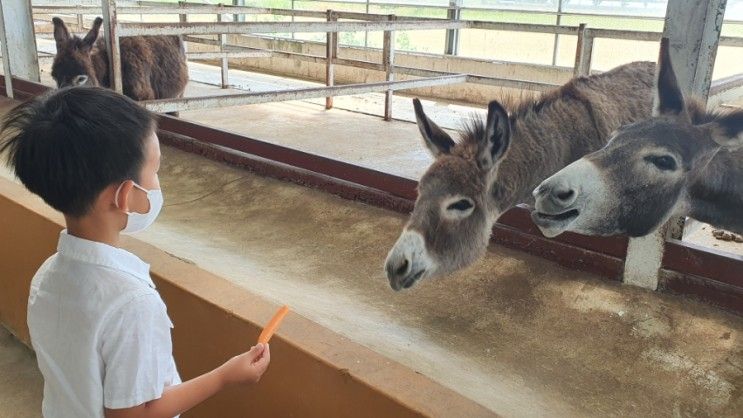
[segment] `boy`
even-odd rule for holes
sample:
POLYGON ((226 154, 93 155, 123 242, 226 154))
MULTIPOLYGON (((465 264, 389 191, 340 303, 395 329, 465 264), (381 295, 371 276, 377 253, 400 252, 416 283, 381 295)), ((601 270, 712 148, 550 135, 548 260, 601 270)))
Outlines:
POLYGON ((180 381, 172 355, 170 330, 172 326, 163 303, 149 275, 149 266, 134 255, 118 247, 120 234, 141 231, 154 221, 163 204, 158 177, 160 153, 154 116, 128 98, 101 88, 74 87, 56 91, 45 97, 22 104, 7 115, 0 134, 0 153, 7 152, 9 164, 26 187, 64 215, 67 229, 61 233, 57 252, 42 265, 33 279, 28 304, 28 322, 32 343, 45 384, 42 410, 45 417, 173 417, 191 408, 231 383, 256 383, 269 365, 270 357, 268 345, 259 344, 212 371, 184 383, 180 381))

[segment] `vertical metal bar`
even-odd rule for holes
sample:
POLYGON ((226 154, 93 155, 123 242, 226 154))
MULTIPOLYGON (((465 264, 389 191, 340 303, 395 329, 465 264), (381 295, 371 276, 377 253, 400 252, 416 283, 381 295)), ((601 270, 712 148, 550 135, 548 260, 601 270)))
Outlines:
POLYGON ((574 76, 579 76, 588 75, 590 72, 594 39, 590 29, 587 29, 586 24, 582 23, 579 26, 576 48, 576 55, 574 69, 574 76))
MULTIPOLYGON (((334 72, 335 68, 334 65, 338 52, 338 32, 328 32, 326 36, 326 86, 334 86, 334 72)), ((328 22, 337 21, 337 15, 331 10, 327 10, 326 14, 328 22)), ((331 109, 333 106, 333 97, 329 95, 326 99, 325 109, 331 109)))
POLYGON ((84 24, 83 15, 81 14, 76 14, 78 31, 83 31, 84 29, 84 24))
MULTIPOLYGON (((243 14, 237 14, 233 15, 233 21, 238 22, 244 22, 245 20, 245 15, 243 14)), ((233 5, 238 6, 244 6, 245 4, 245 0, 233 0, 233 5)))
MULTIPOLYGON (((229 66, 228 59, 226 56, 221 58, 221 86, 223 89, 229 87, 229 78, 228 74, 229 66)), ((225 53, 227 41, 227 34, 219 34, 220 44, 220 51, 225 53)), ((223 22, 223 15, 218 13, 217 18, 218 22, 223 22)))
MULTIPOLYGON (((295 9, 295 0, 291 0, 291 10, 294 11, 295 9)), ((295 21, 295 17, 293 14, 291 17, 291 22, 294 23, 295 21)), ((291 34, 291 39, 295 39, 295 34, 293 31, 291 34)))
MULTIPOLYGON (((445 54, 450 55, 458 55, 459 35, 459 29, 450 29, 446 31, 446 39, 445 54)), ((449 8, 447 11, 447 18, 451 20, 460 20, 462 0, 449 0, 449 8)))
MULTIPOLYGON (((364 46, 367 47, 368 47, 368 36, 369 32, 367 31, 365 31, 364 40, 364 46)), ((366 14, 369 14, 370 12, 370 0, 366 0, 366 6, 365 11, 366 9, 366 14)))
MULTIPOLYGON (((187 23, 188 21, 188 15, 186 14, 179 14, 179 21, 182 23, 187 23)), ((187 2, 185 1, 178 1, 179 7, 183 7, 187 6, 187 2)), ((183 39, 184 52, 188 53, 188 47, 187 49, 188 43, 184 40, 183 39)))
MULTIPOLYGON (((188 21, 187 16, 187 14, 183 13, 181 14, 179 14, 179 20, 181 23, 185 23, 188 21)), ((182 0, 180 1, 178 1, 178 6, 181 7, 185 7, 187 6, 187 2, 182 0)))
MULTIPOLYGON (((393 68, 394 62, 395 42, 396 32, 391 30, 392 31, 384 31, 383 46, 383 64, 385 68, 386 78, 387 81, 394 81, 394 75, 393 68)), ((384 120, 389 121, 392 117, 392 108, 393 90, 386 90, 385 97, 384 120)), ((389 15, 388 19, 391 21, 397 20, 395 15, 389 15)))
POLYGON ((3 8, 0 3, 0 41, 2 49, 2 56, 4 75, 6 94, 7 98, 14 98, 14 93, 12 83, 12 73, 10 65, 10 58, 9 49, 7 43, 7 38, 5 22, 3 15, 3 8))
POLYGON ((674 63, 674 69, 681 88, 685 95, 693 95, 706 101, 709 94, 713 71, 726 4, 726 0, 674 0, 668 4, 664 28, 664 35, 669 38, 671 55, 674 63))
POLYGON ((117 92, 123 93, 123 83, 121 65, 120 44, 119 42, 116 4, 116 0, 102 0, 103 17, 104 21, 104 27, 106 31, 106 45, 109 62, 109 77, 111 88, 117 92))
MULTIPOLYGON (((553 48, 552 65, 554 66, 556 65, 559 47, 559 35, 555 33, 554 38, 553 48)), ((561 25, 561 21, 563 10, 563 0, 558 0, 558 7, 556 19, 556 25, 559 26, 561 25)))
MULTIPOLYGON (((726 0, 675 0, 668 2, 664 31, 664 36, 669 38, 671 57, 679 86, 687 97, 693 94, 706 100, 711 82, 712 71, 724 15, 726 0)), ((624 269, 623 279, 625 283, 657 290, 665 245, 665 240, 669 233, 675 236, 683 236, 683 228, 679 226, 679 220, 672 220, 648 236, 630 239, 624 269)))
POLYGON ((16 77, 38 82, 40 77, 36 39, 34 31, 33 18, 30 0, 20 0, 12 1, 0 0, 0 8, 2 8, 5 37, 4 48, 8 51, 3 57, 7 57, 10 70, 9 73, 16 77))

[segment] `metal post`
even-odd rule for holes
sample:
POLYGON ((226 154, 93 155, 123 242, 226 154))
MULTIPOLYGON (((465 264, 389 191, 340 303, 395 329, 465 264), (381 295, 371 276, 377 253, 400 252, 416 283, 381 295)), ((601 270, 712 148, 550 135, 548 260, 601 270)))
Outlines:
POLYGON ((84 29, 84 21, 83 16, 82 14, 78 14, 76 15, 77 19, 77 25, 78 31, 83 31, 84 29))
MULTIPOLYGON (((459 35, 459 29, 449 29, 446 33, 446 41, 445 54, 450 55, 458 55, 459 35)), ((447 18, 450 20, 460 20, 461 12, 462 0, 449 0, 449 8, 447 11, 447 18)))
MULTIPOLYGON (((337 58, 338 50, 338 32, 328 32, 326 36, 326 86, 330 87, 334 85, 334 63, 337 58)), ((326 14, 328 22, 337 21, 337 15, 331 10, 327 10, 326 14)), ((326 99, 325 109, 331 109, 333 106, 333 97, 329 95, 326 99)))
MULTIPOLYGON (((236 22, 244 22, 245 20, 245 15, 243 14, 237 14, 233 15, 233 21, 236 22)), ((245 6, 245 0, 233 0, 233 5, 236 6, 245 6)))
MULTIPOLYGON (((687 97, 692 94, 706 100, 711 82, 712 71, 725 9, 726 0, 675 0, 668 2, 664 32, 664 36, 669 38, 671 58, 680 87, 687 97)), ((623 279, 626 283, 657 290, 667 234, 676 220, 672 220, 657 231, 645 237, 630 239, 625 263, 623 279)), ((677 225, 673 234, 682 234, 677 225)))
POLYGON ((2 21, 4 26, 5 38, 3 44, 3 60, 7 59, 9 68, 6 74, 37 82, 40 82, 40 75, 31 6, 31 1, 4 1, 0 2, 2 10, 2 21))
MULTIPOLYGON (((185 14, 179 14, 179 21, 182 23, 187 23, 188 21, 188 15, 184 13, 185 14)), ((184 38, 183 42, 184 52, 188 53, 187 43, 184 38)), ((188 2, 184 1, 179 1, 179 7, 186 7, 188 2)))
POLYGON ((12 85, 12 72, 10 66, 10 57, 6 34, 5 23, 3 16, 3 8, 0 4, 0 41, 2 49, 2 55, 4 75, 6 94, 7 98, 14 98, 13 86, 12 85))
POLYGON ((594 38, 589 29, 586 28, 586 24, 582 23, 579 26, 576 49, 576 55, 574 69, 574 76, 581 76, 590 74, 594 38))
MULTIPOLYGON (((364 38, 364 46, 367 47, 368 47, 368 36, 369 32, 367 31, 365 31, 364 38)), ((370 0, 366 0, 366 5, 365 10, 366 14, 369 14, 370 12, 370 0)))
MULTIPOLYGON (((554 38, 553 50, 552 65, 554 66, 556 65, 559 47, 559 35, 555 33, 554 38)), ((556 25, 559 26, 561 25, 561 21, 563 9, 563 0, 558 0, 558 7, 556 19, 556 25)))
POLYGON ((674 68, 680 87, 686 96, 693 95, 706 101, 708 96, 712 78, 712 74, 727 0, 674 0, 668 4, 664 28, 664 36, 669 37, 671 56, 675 64, 674 68))
MULTIPOLYGON (((394 75, 393 68, 394 62, 395 40, 395 33, 394 29, 389 31, 384 31, 383 46, 383 64, 385 68, 386 76, 386 81, 394 81, 394 75)), ((393 90, 387 90, 385 94, 385 99, 384 120, 389 121, 392 117, 392 106, 393 90)), ((396 20, 396 15, 389 15, 389 20, 392 21, 396 20)))
MULTIPOLYGON (((223 89, 229 87, 228 66, 229 64, 227 56, 221 58, 221 86, 223 89)), ((226 49, 227 39, 227 34, 219 34, 220 46, 220 51, 225 53, 226 49)), ((218 13, 217 18, 218 22, 223 21, 223 15, 218 13)))
MULTIPOLYGON (((291 0, 291 10, 294 11, 295 9, 295 0, 291 0)), ((295 21, 295 17, 292 13, 291 20, 291 22, 294 23, 295 21)), ((295 39, 295 33, 293 32, 291 32, 291 39, 295 39)))
POLYGON ((117 92, 123 93, 123 86, 121 66, 120 44, 119 42, 116 4, 116 0, 103 0, 102 3, 104 26, 106 33, 106 45, 109 62, 109 77, 111 88, 117 92))

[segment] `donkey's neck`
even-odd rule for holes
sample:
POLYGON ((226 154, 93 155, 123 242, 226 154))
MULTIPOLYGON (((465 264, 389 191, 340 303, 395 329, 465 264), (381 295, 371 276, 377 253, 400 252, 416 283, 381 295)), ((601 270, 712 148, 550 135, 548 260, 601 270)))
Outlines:
POLYGON ((94 48, 91 58, 98 82, 101 87, 111 88, 109 77, 109 64, 108 57, 104 41, 103 39, 99 39, 94 48))
POLYGON ((492 202, 497 212, 502 212, 520 203, 533 204, 532 192, 542 181, 587 153, 599 148, 605 143, 606 133, 599 133, 592 122, 586 121, 568 132, 562 133, 546 129, 550 125, 559 127, 561 122, 552 115, 543 115, 540 126, 534 126, 535 117, 530 121, 515 121, 513 134, 508 152, 498 167, 490 191, 492 202), (595 145, 587 147, 591 142, 595 145))
POLYGON ((686 197, 688 208, 688 215, 700 221, 738 233, 743 234, 743 218, 740 213, 743 206, 743 151, 732 152, 721 150, 705 168, 690 180, 686 197))

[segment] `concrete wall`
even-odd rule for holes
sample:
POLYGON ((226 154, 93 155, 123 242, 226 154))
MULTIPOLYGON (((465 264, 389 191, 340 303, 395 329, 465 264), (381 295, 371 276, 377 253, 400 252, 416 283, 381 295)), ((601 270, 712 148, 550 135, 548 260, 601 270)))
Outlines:
MULTIPOLYGON (((481 60, 439 55, 402 52, 395 52, 395 64, 400 66, 456 73, 460 73, 561 84, 572 78, 572 68, 557 67, 499 61, 481 60)), ((274 58, 230 59, 230 68, 249 70, 325 83, 325 64, 302 62, 293 59, 272 57, 274 58)), ((521 90, 505 89, 497 87, 468 83, 441 87, 406 90, 405 94, 459 101, 483 105, 504 94, 521 94, 521 90)), ((230 35, 228 43, 255 48, 298 53, 316 56, 325 56, 325 43, 267 38, 254 36, 230 35)), ((364 83, 384 81, 384 72, 337 65, 335 69, 336 84, 364 83)), ((377 63, 382 63, 382 51, 377 49, 350 47, 340 47, 338 57, 377 63)), ((215 50, 214 46, 198 44, 191 42, 188 47, 190 52, 215 50)), ((398 80, 417 78, 400 75, 396 75, 398 80)))
MULTIPOLYGON (((184 416, 191 417, 335 417, 339 416, 372 417, 464 416, 469 417, 494 416, 481 406, 400 365, 342 337, 292 312, 287 318, 278 335, 272 339, 272 363, 265 378, 256 386, 228 389, 184 416)), ((153 278, 175 325, 173 332, 174 353, 182 378, 187 379, 216 367, 228 358, 245 350, 255 341, 263 324, 271 317, 277 307, 238 286, 136 239, 123 239, 123 246, 150 263, 153 278)), ((30 281, 38 266, 54 252, 63 220, 61 216, 17 184, 0 178, 0 313, 0 322, 28 345, 29 336, 26 324, 26 306, 30 281)))

